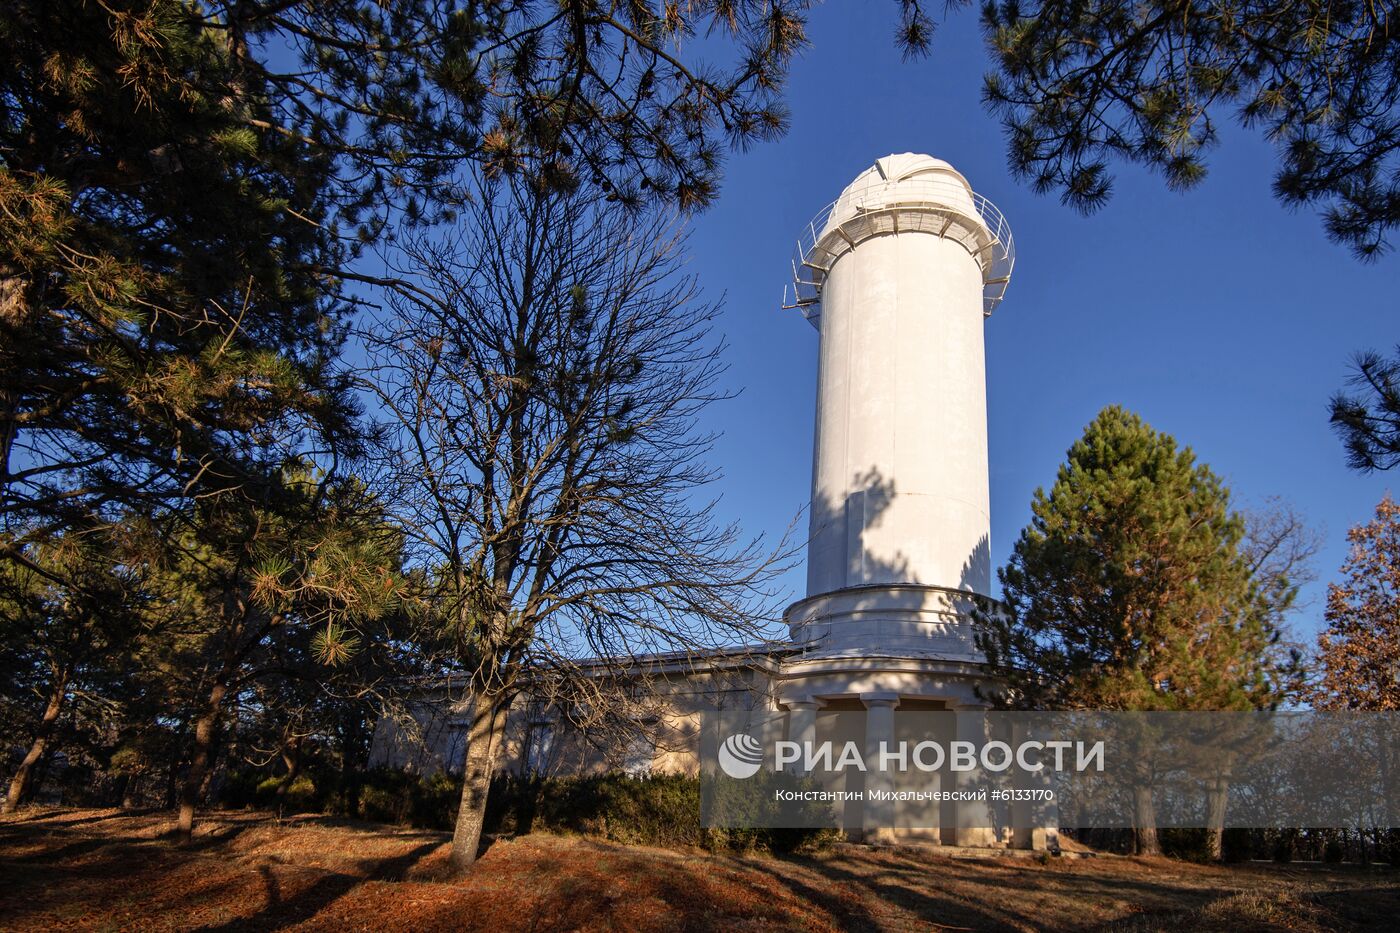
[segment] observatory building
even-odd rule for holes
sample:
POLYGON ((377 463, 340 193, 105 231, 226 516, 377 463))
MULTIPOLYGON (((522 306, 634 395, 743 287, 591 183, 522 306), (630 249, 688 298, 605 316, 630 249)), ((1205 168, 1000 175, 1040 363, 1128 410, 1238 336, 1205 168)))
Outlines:
POLYGON ((848 697, 890 704, 918 698, 958 706, 978 705, 977 688, 985 685, 972 633, 974 603, 990 596, 988 453, 983 324, 1005 292, 1014 258, 1010 231, 999 211, 946 162, 925 155, 885 156, 857 177, 802 233, 794 260, 795 292, 792 301, 820 333, 806 596, 785 614, 797 653, 785 662, 779 694, 787 708, 800 710, 848 697))
MULTIPOLYGON (((973 638, 974 609, 990 605, 988 450, 983 325, 1005 294, 1015 259, 1011 232, 1001 213, 946 161, 907 152, 880 158, 860 174, 800 232, 785 307, 798 309, 820 334, 806 595, 785 611, 790 643, 763 651, 649 659, 647 673, 664 706, 647 741, 634 743, 617 758, 588 760, 562 752, 568 742, 548 716, 524 703, 507 732, 504 767, 536 770, 622 767, 635 771, 696 771, 699 745, 692 724, 702 711, 742 703, 785 714, 788 739, 813 742, 822 733, 824 712, 864 712, 865 745, 895 738, 895 710, 971 710, 987 708, 986 697, 995 687, 973 638)), ((1014 838, 994 832, 984 809, 965 807, 918 833, 891 827, 846 827, 877 839, 896 837, 963 845, 1044 845, 1044 833, 1014 838)), ((427 740, 415 759, 449 767, 460 758, 461 735, 450 714, 424 726, 427 740)), ((376 760, 382 764, 413 764, 415 756, 394 728, 376 736, 376 760)))

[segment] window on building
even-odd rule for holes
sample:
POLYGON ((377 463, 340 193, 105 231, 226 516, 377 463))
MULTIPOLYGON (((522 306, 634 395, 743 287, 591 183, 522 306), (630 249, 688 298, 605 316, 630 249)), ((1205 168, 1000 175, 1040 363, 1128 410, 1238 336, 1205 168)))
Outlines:
POLYGON ((526 740, 524 768, 527 775, 543 775, 549 771, 552 760, 554 733, 552 724, 548 722, 534 722, 529 725, 526 740))
POLYGON ((622 770, 627 774, 633 777, 645 777, 651 775, 655 751, 654 747, 646 735, 639 734, 632 737, 627 747, 623 762, 622 770))
POLYGON ((449 774, 464 774, 470 724, 466 722, 451 722, 447 728, 446 741, 443 758, 443 767, 449 774))

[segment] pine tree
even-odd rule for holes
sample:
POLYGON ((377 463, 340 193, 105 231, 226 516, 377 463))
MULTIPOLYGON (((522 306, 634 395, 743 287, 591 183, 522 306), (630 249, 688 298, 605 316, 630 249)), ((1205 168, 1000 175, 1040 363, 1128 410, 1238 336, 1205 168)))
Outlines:
POLYGON ((1265 134, 1276 146, 1279 162, 1273 190, 1286 205, 1322 207, 1328 234, 1363 258, 1382 253, 1400 222, 1400 44, 1393 5, 1359 0, 1219 2, 1215 0, 992 0, 983 6, 983 21, 996 68, 986 79, 984 97, 1004 117, 1012 167, 1044 191, 1059 190, 1065 202, 1089 211, 1105 202, 1111 191, 1110 159, 1124 159, 1159 171, 1172 188, 1188 188, 1206 177, 1205 155, 1218 143, 1218 123, 1229 118, 1265 134))
MULTIPOLYGON (((328 367, 340 343, 336 281, 317 270, 335 264, 339 247, 323 224, 329 164, 295 134, 284 132, 265 94, 235 70, 227 44, 201 26, 179 0, 122 0, 101 4, 61 0, 19 0, 0 11, 0 34, 7 52, 0 60, 0 465, 0 519, 40 536, 55 528, 84 526, 127 508, 152 515, 190 496, 261 495, 261 489, 309 436, 325 448, 344 438, 351 409, 328 367)), ((25 541, 18 537, 6 553, 21 560, 25 541)))
POLYGON ((1007 614, 992 617, 985 641, 989 655, 1031 700, 1061 707, 1113 710, 1253 709, 1276 702, 1284 685, 1282 661, 1271 651, 1278 638, 1265 601, 1288 597, 1253 580, 1241 549, 1244 520, 1231 511, 1228 491, 1210 468, 1195 463, 1194 454, 1119 407, 1110 407, 1101 412, 1072 447, 1051 491, 1037 490, 1032 506, 1033 518, 1016 543, 1011 560, 999 573, 1007 614))
POLYGON ((1385 471, 1400 465, 1400 346, 1392 357, 1385 357, 1373 351, 1358 352, 1354 360, 1349 392, 1336 393, 1331 402, 1331 424, 1343 442, 1347 455, 1348 466, 1362 472, 1385 471))
POLYGON ((53 535, 26 548, 24 563, 0 561, 0 671, 5 675, 0 704, 15 711, 15 715, 1 719, 8 735, 29 740, 26 752, 10 779, 0 812, 11 812, 31 795, 33 775, 46 754, 51 750, 66 718, 70 718, 75 697, 93 698, 93 687, 113 658, 138 634, 148 620, 143 605, 142 571, 123 540, 122 526, 108 526, 83 534, 53 535))
MULTIPOLYGON (((991 664, 1010 685, 1020 703, 1047 708, 1123 711, 1240 710, 1268 708, 1288 693, 1295 675, 1293 660, 1279 645, 1278 608, 1293 597, 1286 580, 1255 580, 1241 545, 1246 523, 1230 509, 1229 493, 1219 478, 1173 440, 1119 407, 1102 410, 1072 447, 1051 491, 1036 490, 1032 506, 1033 518, 1016 543, 1009 564, 999 572, 1006 611, 986 614, 978 639, 991 664)), ((1158 851, 1150 797, 1144 780, 1138 806, 1137 847, 1143 854, 1158 851)))
MULTIPOLYGON (((184 842, 190 840, 206 777, 214 766, 228 714, 258 681, 289 671, 284 662, 293 653, 324 667, 322 688, 329 688, 335 667, 346 665, 370 641, 380 641, 401 605, 401 533, 390 527, 364 485, 352 479, 329 479, 306 467, 285 470, 266 501, 255 505, 233 496, 199 502, 169 550, 171 558, 164 580, 164 597, 180 606, 187 621, 170 649, 169 667, 186 672, 185 699, 189 730, 189 766, 180 790, 177 830, 184 842)), ((296 676, 308 675, 304 664, 296 676)))

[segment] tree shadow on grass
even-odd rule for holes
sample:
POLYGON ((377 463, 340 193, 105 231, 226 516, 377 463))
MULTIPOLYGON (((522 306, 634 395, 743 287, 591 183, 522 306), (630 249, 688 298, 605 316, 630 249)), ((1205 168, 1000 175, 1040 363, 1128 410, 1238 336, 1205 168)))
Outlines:
MULTIPOLYGON (((862 931, 879 931, 889 928, 867 909, 863 909, 854 917, 851 903, 833 893, 844 888, 860 893, 862 900, 885 901, 916 916, 923 921, 945 929, 986 931, 1019 930, 1024 928, 993 912, 972 907, 931 890, 924 891, 900 882, 906 880, 903 873, 891 873, 887 882, 838 867, 836 860, 786 857, 767 865, 757 860, 749 864, 769 875, 795 894, 819 904, 843 921, 843 928, 862 931), (791 870, 796 866, 804 867, 827 884, 799 880, 799 874, 791 870)), ((931 888, 937 885, 937 875, 925 873, 920 881, 931 888)))
MULTIPOLYGON (((140 858, 154 846, 168 848, 175 835, 173 830, 163 833, 152 833, 147 826, 136 826, 129 832, 95 834, 77 827, 82 823, 102 822, 104 817, 87 820, 0 826, 0 855, 8 848, 42 842, 42 848, 30 853, 3 856, 5 861, 14 864, 61 866, 87 855, 102 853, 102 858, 84 866, 84 870, 99 875, 129 871, 132 858, 140 858)), ((190 844, 180 847, 183 852, 199 852, 227 844, 250 828, 250 823, 227 823, 198 835, 190 844)))
POLYGON ((1370 930, 1392 927, 1400 916, 1400 886, 1370 887, 1313 893, 1309 899, 1330 915, 1329 919, 1345 924, 1341 929, 1370 930))
POLYGON ((205 933, 220 933, 224 931, 275 929, 305 921, 317 915, 358 886, 368 881, 403 881, 421 860, 440 847, 441 840, 435 839, 417 846, 401 855, 379 860, 368 866, 364 874, 333 873, 325 876, 300 893, 284 898, 281 885, 271 865, 260 865, 258 871, 263 883, 267 904, 255 914, 197 928, 205 933))
MULTIPOLYGON (((160 826, 149 822, 100 828, 76 826, 73 821, 0 826, 0 873, 9 883, 0 887, 0 912, 18 924, 28 915, 34 923, 56 911, 59 917, 75 910, 107 910, 113 901, 171 901, 162 879, 178 872, 197 883, 179 903, 182 910, 214 909, 226 914, 230 903, 237 910, 249 909, 241 886, 256 879, 249 878, 248 854, 231 851, 230 845, 247 830, 278 825, 268 817, 238 815, 206 821, 191 844, 173 845, 173 833, 158 833, 160 826)), ((419 844, 403 854, 382 858, 351 858, 343 871, 310 870, 320 876, 299 873, 295 860, 283 870, 281 856, 261 857, 255 870, 262 883, 265 905, 254 914, 206 928, 217 930, 274 928, 312 917, 359 884, 372 880, 403 881, 420 861, 443 844, 440 833, 392 833, 396 841, 419 844)), ((344 845, 347 840, 336 837, 327 844, 344 845)))
MULTIPOLYGON (((914 918, 943 928, 987 931, 1091 928, 1103 921, 1093 916, 1093 907, 1104 902, 1126 902, 1156 910, 1196 909, 1220 896, 1221 891, 1205 887, 1195 888, 1126 875, 1079 874, 1065 871, 1046 871, 1019 864, 982 864, 942 858, 918 859, 893 853, 854 851, 830 858, 785 857, 767 865, 757 860, 751 863, 800 896, 822 903, 832 899, 832 889, 847 888, 913 916, 893 923, 897 926, 914 918)), ((877 920, 851 929, 885 929, 877 920)))
POLYGON ((797 863, 806 861, 794 857, 775 859, 771 865, 760 859, 746 860, 744 864, 748 867, 764 873, 797 897, 818 906, 833 918, 845 931, 879 931, 881 927, 875 915, 865 905, 840 897, 831 886, 820 887, 800 880, 789 871, 783 871, 778 867, 786 863, 797 863))
POLYGON ((499 843, 493 854, 458 883, 441 888, 441 895, 416 900, 414 916, 399 918, 412 929, 433 930, 550 931, 586 929, 637 930, 682 930, 692 933, 728 933, 733 930, 799 930, 876 929, 864 907, 823 897, 821 892, 784 889, 743 860, 615 844, 586 839, 543 836, 499 843))
POLYGON ((0 831, 6 826, 17 826, 42 822, 51 827, 70 827, 132 817, 142 817, 168 812, 160 808, 134 808, 126 810, 113 810, 92 815, 84 815, 84 811, 63 811, 43 810, 23 816, 0 820, 0 831))

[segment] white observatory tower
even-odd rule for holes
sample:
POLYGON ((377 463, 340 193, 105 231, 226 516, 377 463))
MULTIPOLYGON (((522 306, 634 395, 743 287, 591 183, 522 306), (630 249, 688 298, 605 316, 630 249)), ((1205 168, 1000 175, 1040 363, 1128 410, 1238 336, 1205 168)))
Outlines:
POLYGON ((988 457, 983 322, 1003 297, 1015 259, 1010 229, 999 211, 946 162, 929 156, 905 153, 882 158, 862 173, 803 231, 794 265, 796 294, 787 305, 799 307, 821 334, 806 597, 787 610, 793 637, 809 659, 886 657, 974 664, 981 659, 971 638, 972 594, 990 595, 988 457))

